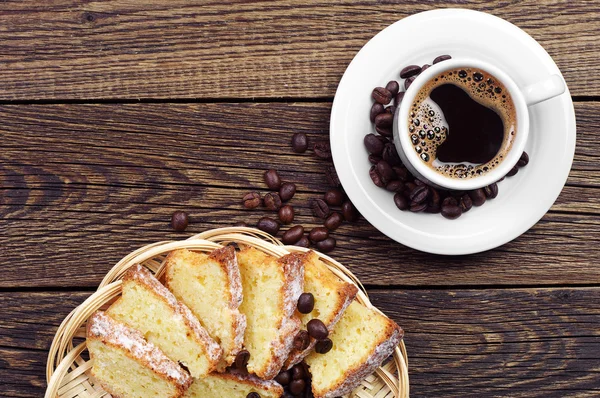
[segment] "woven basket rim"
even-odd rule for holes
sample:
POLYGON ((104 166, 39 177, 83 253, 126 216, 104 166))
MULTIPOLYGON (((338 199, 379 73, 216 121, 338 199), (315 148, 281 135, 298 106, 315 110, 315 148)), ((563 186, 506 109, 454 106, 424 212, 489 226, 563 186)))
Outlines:
MULTIPOLYGON (((233 242, 239 246, 252 246, 266 253, 279 257, 294 252, 306 252, 312 250, 296 246, 285 246, 280 241, 268 234, 255 228, 243 227, 227 227, 208 230, 184 240, 156 242, 137 249, 122 258, 106 275, 95 292, 67 315, 57 330, 49 351, 46 369, 47 388, 45 398, 56 398, 68 391, 68 396, 91 397, 98 398, 107 394, 101 390, 96 390, 88 378, 91 363, 82 358, 81 354, 86 350, 85 337, 85 325, 89 317, 97 310, 116 299, 121 293, 121 278, 128 268, 139 263, 147 267, 160 279, 164 271, 164 256, 172 250, 184 248, 197 251, 211 251, 233 242), (76 338, 85 340, 75 346, 74 342, 76 338)), ((389 388, 386 394, 377 396, 385 397, 404 398, 409 398, 408 356, 402 339, 392 356, 393 360, 378 368, 372 376, 376 375, 380 380, 378 385, 380 389, 389 388)), ((356 299, 362 304, 383 314, 379 309, 372 305, 362 284, 347 268, 329 256, 313 250, 333 273, 345 281, 355 284, 359 289, 356 299)), ((367 392, 359 397, 373 397, 367 392)), ((363 384, 371 385, 366 379, 363 384)))

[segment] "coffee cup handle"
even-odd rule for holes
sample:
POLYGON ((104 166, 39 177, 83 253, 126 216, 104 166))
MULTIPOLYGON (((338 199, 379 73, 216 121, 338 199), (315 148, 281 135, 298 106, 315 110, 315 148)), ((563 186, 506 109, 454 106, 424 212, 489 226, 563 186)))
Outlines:
POLYGON ((562 94, 565 90, 566 86, 563 80, 560 76, 555 74, 543 80, 527 86, 522 89, 523 94, 527 105, 534 105, 562 94))

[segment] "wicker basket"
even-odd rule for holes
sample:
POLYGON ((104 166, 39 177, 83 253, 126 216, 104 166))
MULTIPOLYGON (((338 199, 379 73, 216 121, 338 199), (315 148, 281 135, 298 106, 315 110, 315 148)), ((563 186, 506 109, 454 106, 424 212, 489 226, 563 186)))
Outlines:
MULTIPOLYGON (((273 256, 280 257, 293 252, 303 252, 309 249, 293 246, 284 246, 277 240, 264 232, 251 228, 233 227, 210 230, 192 237, 188 240, 171 242, 160 242, 143 247, 127 255, 110 270, 101 283, 97 291, 71 312, 60 325, 50 349, 46 371, 47 383, 46 398, 69 398, 74 397, 87 398, 109 396, 90 376, 91 361, 86 360, 85 325, 88 318, 97 310, 107 308, 121 293, 121 277, 130 266, 139 263, 145 266, 161 278, 164 271, 163 260, 170 251, 183 248, 198 251, 208 252, 229 243, 235 243, 239 246, 251 246, 273 256)), ((402 341, 393 354, 393 358, 366 379, 348 396, 364 398, 409 398, 409 387, 407 353, 402 341)), ((369 307, 373 307, 358 279, 346 268, 328 256, 318 253, 320 257, 337 276, 360 287, 356 300, 369 307)))

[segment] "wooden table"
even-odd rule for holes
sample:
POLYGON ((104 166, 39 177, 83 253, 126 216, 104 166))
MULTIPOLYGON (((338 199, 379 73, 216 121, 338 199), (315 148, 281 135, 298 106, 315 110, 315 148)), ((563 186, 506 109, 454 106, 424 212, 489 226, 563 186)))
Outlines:
MULTIPOLYGON (((125 254, 150 242, 183 238, 203 230, 242 222, 255 223, 267 211, 244 211, 240 205, 242 194, 255 189, 263 191, 262 172, 272 167, 299 186, 292 204, 297 208, 297 222, 309 227, 320 224, 311 214, 307 201, 328 189, 323 170, 329 163, 308 154, 296 155, 289 148, 291 134, 306 132, 312 141, 328 138, 328 119, 336 85, 353 55, 378 31, 402 17, 434 7, 423 1, 206 1, 193 3, 187 0, 99 1, 50 0, 1 2, 0 7, 0 263, 0 396, 5 397, 38 397, 44 395, 47 349, 62 318, 92 293, 104 274, 125 254), (173 233, 168 224, 174 210, 189 211, 192 221, 186 233, 173 233)), ((365 283, 374 302, 404 327, 410 362, 411 392, 413 397, 556 396, 600 396, 600 122, 600 4, 592 1, 524 1, 438 1, 436 7, 460 6, 491 12, 522 27, 546 48, 563 72, 575 102, 579 138, 574 164, 566 187, 550 212, 532 229, 514 241, 495 250, 471 256, 445 257, 420 253, 389 240, 364 220, 343 226, 335 234, 339 247, 332 253, 365 283)))

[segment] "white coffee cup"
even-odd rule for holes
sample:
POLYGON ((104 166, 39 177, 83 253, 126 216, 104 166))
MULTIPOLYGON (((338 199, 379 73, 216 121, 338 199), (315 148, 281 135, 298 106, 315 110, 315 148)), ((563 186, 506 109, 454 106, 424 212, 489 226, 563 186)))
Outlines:
POLYGON ((394 140, 399 156, 404 164, 414 176, 435 186, 452 190, 470 190, 484 187, 498 181, 506 175, 517 163, 524 150, 529 135, 529 114, 528 107, 564 93, 566 85, 559 75, 552 75, 536 83, 521 88, 504 72, 492 64, 475 59, 459 58, 443 61, 431 66, 418 75, 406 91, 401 104, 397 109, 394 121, 394 140), (443 72, 457 68, 470 68, 483 70, 494 76, 508 91, 513 100, 516 113, 516 128, 515 137, 511 147, 499 164, 489 171, 481 175, 463 179, 453 178, 438 172, 421 160, 410 140, 409 125, 408 121, 410 108, 417 94, 424 84, 443 72))

